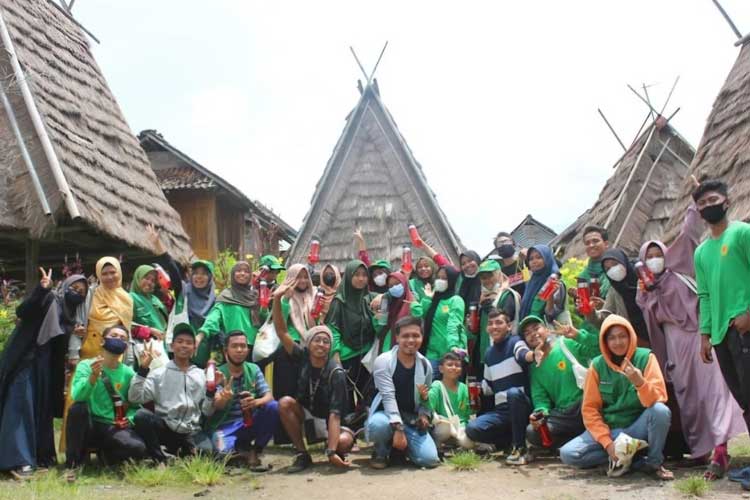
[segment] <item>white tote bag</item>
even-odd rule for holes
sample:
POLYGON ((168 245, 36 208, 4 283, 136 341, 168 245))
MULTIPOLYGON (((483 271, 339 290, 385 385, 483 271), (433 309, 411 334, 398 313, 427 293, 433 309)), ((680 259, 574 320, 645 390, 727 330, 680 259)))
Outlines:
POLYGON ((372 375, 374 366, 375 361, 380 354, 379 349, 379 342, 377 338, 373 342, 372 346, 366 354, 362 357, 361 361, 361 365, 365 367, 372 375))
POLYGON ((582 365, 578 361, 575 357, 569 350, 566 345, 564 341, 564 337, 560 337, 559 342, 561 349, 568 360, 571 364, 576 382, 577 386, 581 389, 585 388, 584 387, 585 381, 588 370, 582 365))
POLYGON ((269 316, 268 320, 263 324, 257 333, 252 353, 252 358, 253 362, 257 362, 271 356, 278 348, 280 344, 280 340, 277 334, 271 317, 269 316))
POLYGON ((188 309, 188 296, 183 294, 183 307, 181 312, 177 313, 176 311, 177 307, 173 307, 169 315, 164 341, 167 350, 171 351, 171 345, 173 338, 175 326, 182 323, 190 323, 188 309))

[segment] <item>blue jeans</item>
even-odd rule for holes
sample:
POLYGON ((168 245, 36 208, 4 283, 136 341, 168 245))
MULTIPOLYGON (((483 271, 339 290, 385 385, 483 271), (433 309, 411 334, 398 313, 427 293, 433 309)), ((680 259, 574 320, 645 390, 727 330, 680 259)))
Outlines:
MULTIPOLYGON (((611 430, 611 436, 613 440, 622 432, 634 438, 648 441, 647 456, 644 463, 651 468, 659 467, 664 461, 663 450, 671 421, 671 412, 665 404, 658 402, 646 409, 628 428, 611 430)), ((590 432, 586 431, 563 446, 560 450, 560 458, 564 464, 582 468, 589 468, 608 463, 608 455, 606 451, 593 437, 590 432)))
MULTIPOLYGON (((421 432, 415 427, 404 424, 404 430, 408 444, 407 449, 407 454, 411 462, 418 467, 434 467, 439 464, 439 460, 436 446, 429 432, 421 432)), ((389 457, 392 445, 393 429, 385 412, 379 411, 371 415, 366 424, 369 438, 373 443, 375 448, 375 455, 379 458, 389 457)))
POLYGON ((510 444, 518 448, 525 448, 526 429, 531 411, 531 403, 527 395, 519 388, 514 388, 507 390, 507 403, 499 406, 469 422, 466 427, 466 434, 468 438, 475 442, 495 444, 500 449, 510 444))

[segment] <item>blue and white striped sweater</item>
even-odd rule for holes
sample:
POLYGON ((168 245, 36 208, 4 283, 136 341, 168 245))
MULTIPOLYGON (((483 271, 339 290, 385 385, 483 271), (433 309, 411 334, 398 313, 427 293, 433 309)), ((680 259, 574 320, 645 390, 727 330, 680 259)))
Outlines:
POLYGON ((483 393, 487 395, 494 395, 496 407, 507 404, 507 391, 515 386, 528 394, 529 379, 528 374, 528 364, 525 357, 530 350, 525 342, 515 335, 507 337, 499 343, 494 344, 489 347, 485 355, 484 375, 482 383, 483 393))

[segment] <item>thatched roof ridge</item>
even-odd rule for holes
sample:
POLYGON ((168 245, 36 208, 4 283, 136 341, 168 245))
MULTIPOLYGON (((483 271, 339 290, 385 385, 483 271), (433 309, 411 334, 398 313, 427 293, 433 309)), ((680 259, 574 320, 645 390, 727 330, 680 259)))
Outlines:
POLYGON ((529 213, 510 233, 517 245, 523 247, 529 247, 538 244, 548 244, 557 234, 554 230, 539 221, 529 213))
POLYGON ((562 260, 572 257, 585 257, 585 248, 582 240, 584 227, 591 225, 604 226, 624 189, 626 190, 615 214, 608 227, 610 245, 614 245, 618 235, 622 233, 617 246, 632 256, 637 255, 641 243, 649 239, 663 239, 667 223, 674 211, 674 202, 688 174, 687 165, 695 153, 692 146, 668 124, 662 128, 657 128, 627 188, 627 180, 636 165, 638 158, 648 139, 653 123, 640 136, 624 157, 602 189, 596 202, 573 223, 550 242, 553 247, 562 249, 562 260), (641 190, 656 159, 670 137, 669 150, 664 151, 640 197, 641 190), (627 219, 630 208, 634 207, 631 216, 627 219))
POLYGON ((346 124, 320 179, 296 241, 290 251, 288 262, 304 261, 311 238, 321 238, 322 244, 321 261, 343 267, 345 263, 356 255, 352 234, 355 228, 360 227, 367 241, 372 258, 386 258, 394 262, 400 261, 401 245, 409 242, 407 227, 410 222, 416 224, 423 238, 437 250, 456 262, 461 249, 460 241, 437 202, 435 194, 430 188, 423 171, 381 99, 375 83, 363 90, 360 100, 347 118, 346 124))
MULTIPOLYGON (((750 220, 750 44, 745 44, 741 49, 737 59, 715 101, 705 127, 695 158, 691 164, 690 173, 700 180, 709 178, 722 180, 728 184, 731 203, 729 213, 730 219, 750 220)), ((665 239, 670 240, 677 236, 682 222, 681 215, 692 201, 691 195, 692 185, 684 184, 676 200, 674 213, 665 239)))
MULTIPOLYGON (((24 130, 55 220, 45 219, 30 183, 25 179, 23 163, 19 161, 5 167, 13 182, 0 205, 0 221, 8 228, 26 232, 39 239, 57 230, 55 224, 73 226, 81 223, 92 231, 150 253, 144 230, 149 223, 160 227, 167 247, 176 258, 187 259, 192 255, 189 240, 182 227, 179 216, 168 203, 160 188, 146 156, 130 129, 91 52, 88 42, 78 26, 53 4, 45 0, 0 0, 0 14, 7 25, 13 45, 56 155, 80 213, 80 220, 71 221, 45 157, 40 151, 38 136, 29 125, 24 130), (15 201, 20 197, 27 198, 21 207, 15 201)), ((8 94, 14 93, 14 78, 6 50, 0 56, 0 69, 8 94)), ((16 89, 11 104, 23 125, 30 123, 24 103, 16 89)))

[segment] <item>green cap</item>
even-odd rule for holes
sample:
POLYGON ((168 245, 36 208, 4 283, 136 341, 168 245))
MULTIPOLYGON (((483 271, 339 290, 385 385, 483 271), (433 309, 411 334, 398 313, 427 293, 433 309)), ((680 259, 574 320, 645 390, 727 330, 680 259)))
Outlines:
POLYGON ((534 323, 538 323, 545 324, 545 321, 537 315, 527 315, 520 323, 518 329, 519 335, 523 336, 525 326, 534 323))
POLYGON ((195 338, 196 333, 194 329, 190 323, 182 322, 174 326, 173 330, 173 334, 172 341, 179 335, 188 334, 195 338))
POLYGON ((260 259, 259 263, 260 267, 267 266, 270 270, 277 271, 285 270, 285 267, 281 263, 277 257, 272 255, 265 255, 260 259))
POLYGON ((212 276, 214 273, 214 266, 213 262, 206 260, 197 260, 191 263, 191 269, 195 269, 197 267, 205 267, 209 272, 212 276))
POLYGON ((370 269, 379 268, 384 268, 389 270, 390 272, 391 268, 391 265, 389 261, 384 259, 383 259, 376 261, 370 265, 370 269))
POLYGON ((499 271, 501 268, 500 264, 495 260, 485 260, 480 266, 478 271, 479 273, 488 272, 492 272, 499 271))

